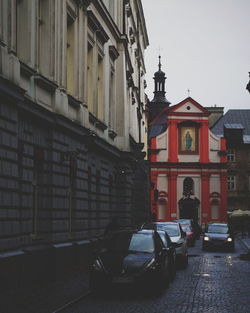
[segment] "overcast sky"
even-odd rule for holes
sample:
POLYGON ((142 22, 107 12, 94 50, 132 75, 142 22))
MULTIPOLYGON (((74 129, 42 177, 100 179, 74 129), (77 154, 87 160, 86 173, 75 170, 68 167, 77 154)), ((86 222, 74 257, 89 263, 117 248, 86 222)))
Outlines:
POLYGON ((250 69, 250 0, 142 0, 150 45, 147 49, 145 55, 147 74, 146 73, 147 86, 146 93, 151 101, 153 97, 154 85, 153 80, 154 72, 158 70, 158 62, 159 48, 162 59, 162 69, 166 74, 166 97, 173 104, 179 103, 188 96, 187 90, 191 89, 190 96, 204 106, 224 106, 224 113, 229 109, 250 109, 250 93, 245 89, 249 80, 248 73, 250 69))

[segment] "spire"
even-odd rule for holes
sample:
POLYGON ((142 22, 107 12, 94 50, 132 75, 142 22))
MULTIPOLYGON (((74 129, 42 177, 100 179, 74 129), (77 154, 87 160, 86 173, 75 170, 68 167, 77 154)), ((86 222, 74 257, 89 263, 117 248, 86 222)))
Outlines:
POLYGON ((161 61, 161 55, 158 56, 159 60, 158 67, 158 71, 154 73, 154 78, 153 78, 155 82, 154 98, 151 102, 164 103, 165 106, 169 106, 170 102, 166 99, 165 94, 166 94, 165 89, 165 82, 166 78, 165 74, 161 69, 162 66, 161 61))
POLYGON ((161 55, 159 55, 158 59, 159 57, 159 62, 158 67, 159 65, 159 71, 161 71, 161 55))
POLYGON ((150 101, 148 105, 149 109, 149 120, 152 121, 156 115, 162 111, 163 109, 168 108, 171 103, 166 99, 165 94, 166 94, 165 89, 165 82, 166 78, 165 73, 161 70, 162 66, 161 61, 161 56, 159 53, 158 59, 159 57, 158 69, 157 73, 156 71, 153 78, 155 83, 154 97, 152 101, 150 101))

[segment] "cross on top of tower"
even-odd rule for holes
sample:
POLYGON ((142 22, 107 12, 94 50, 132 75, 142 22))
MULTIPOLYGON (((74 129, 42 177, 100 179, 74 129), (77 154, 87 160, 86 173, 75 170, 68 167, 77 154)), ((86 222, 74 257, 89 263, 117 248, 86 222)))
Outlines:
POLYGON ((159 58, 158 56, 159 60, 159 64, 158 65, 159 67, 159 71, 161 71, 161 56, 159 54, 159 58))

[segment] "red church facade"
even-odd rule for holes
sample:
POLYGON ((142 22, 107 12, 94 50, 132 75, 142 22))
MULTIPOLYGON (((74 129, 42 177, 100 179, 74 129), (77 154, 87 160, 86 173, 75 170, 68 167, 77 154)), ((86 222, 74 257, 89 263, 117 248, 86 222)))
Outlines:
POLYGON ((213 221, 226 221, 227 201, 227 183, 226 150, 225 139, 216 137, 209 129, 208 124, 208 120, 209 112, 192 98, 190 96, 179 104, 162 109, 150 124, 151 137, 150 142, 151 182, 152 187, 151 196, 151 207, 152 213, 160 221, 173 220, 179 218, 194 218, 201 224, 213 221))

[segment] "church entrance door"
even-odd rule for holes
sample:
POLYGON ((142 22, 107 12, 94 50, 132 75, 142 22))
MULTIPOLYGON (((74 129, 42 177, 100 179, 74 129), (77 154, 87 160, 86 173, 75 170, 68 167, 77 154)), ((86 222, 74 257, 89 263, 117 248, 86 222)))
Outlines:
POLYGON ((192 219, 196 221, 198 221, 199 218, 198 213, 199 203, 200 201, 196 198, 188 198, 190 197, 182 199, 179 202, 179 213, 180 219, 192 219))

